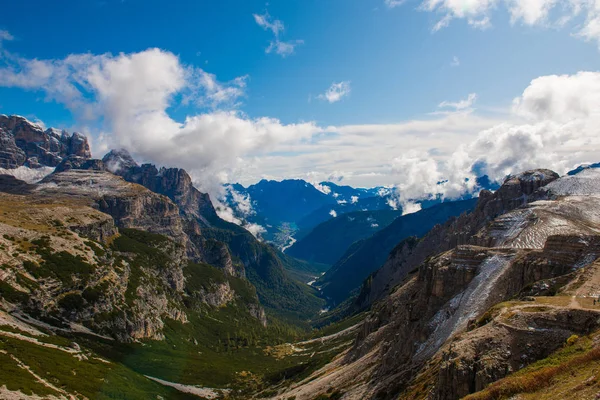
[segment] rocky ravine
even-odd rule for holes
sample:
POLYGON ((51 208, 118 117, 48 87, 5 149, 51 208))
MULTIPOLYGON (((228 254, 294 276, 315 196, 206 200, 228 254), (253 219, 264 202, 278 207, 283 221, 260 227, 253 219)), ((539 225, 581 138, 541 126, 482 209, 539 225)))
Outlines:
POLYGON ((496 194, 483 193, 474 212, 437 227, 422 239, 398 248, 405 256, 392 253, 385 272, 405 270, 379 301, 375 302, 360 331, 352 349, 277 398, 311 399, 333 387, 339 390, 344 399, 386 398, 421 399, 457 399, 482 389, 487 385, 537 360, 547 356, 573 334, 586 334, 599 328, 600 307, 593 306, 590 296, 597 296, 597 278, 595 261, 600 254, 600 171, 588 170, 574 176, 559 178, 552 171, 538 170, 511 177, 496 194), (572 291, 582 287, 589 288, 581 292, 572 297, 572 291), (504 302, 516 296, 524 301, 504 302), (442 252, 435 253, 435 238, 442 252))

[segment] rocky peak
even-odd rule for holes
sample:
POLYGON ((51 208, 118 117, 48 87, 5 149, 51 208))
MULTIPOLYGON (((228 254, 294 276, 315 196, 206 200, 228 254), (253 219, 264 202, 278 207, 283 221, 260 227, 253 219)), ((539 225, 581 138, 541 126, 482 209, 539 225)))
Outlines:
POLYGON ((62 160, 60 164, 56 167, 55 172, 56 173, 62 172, 74 169, 79 170, 86 170, 105 171, 106 167, 102 160, 95 159, 91 159, 73 155, 72 155, 62 160))
POLYGON ((34 168, 44 166, 56 167, 65 157, 72 155, 88 159, 92 156, 86 136, 76 132, 70 135, 65 131, 61 131, 51 128, 44 131, 40 125, 30 122, 25 117, 0 115, 0 168, 15 168, 24 165, 34 168))
POLYGON ((559 176, 556 172, 545 169, 537 169, 523 172, 519 174, 507 177, 501 187, 494 193, 487 191, 481 191, 476 213, 479 212, 484 219, 493 218, 503 213, 524 205, 531 201, 530 197, 540 188, 559 178, 559 176))
POLYGON ((113 149, 102 158, 102 160, 106 166, 109 171, 114 173, 118 175, 122 175, 126 173, 129 169, 134 168, 139 166, 137 163, 126 149, 113 149))
POLYGON ((165 195, 177 204, 183 214, 198 220, 203 226, 210 226, 210 221, 218 217, 208 194, 201 192, 194 187, 191 177, 184 169, 162 167, 158 169, 155 165, 147 163, 139 166, 126 150, 113 150, 103 157, 103 161, 108 170, 123 177, 127 181, 140 184, 154 192, 165 195))

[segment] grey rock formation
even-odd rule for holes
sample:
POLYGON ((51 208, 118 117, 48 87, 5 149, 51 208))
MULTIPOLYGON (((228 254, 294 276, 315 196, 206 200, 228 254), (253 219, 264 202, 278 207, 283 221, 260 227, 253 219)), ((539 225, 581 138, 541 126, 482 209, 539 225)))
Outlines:
POLYGON ((86 136, 76 132, 70 135, 65 131, 60 131, 52 128, 44 131, 40 126, 20 116, 12 116, 0 115, 0 168, 14 168, 24 165, 31 167, 48 166, 55 167, 66 157, 72 155, 84 158, 91 158, 91 153, 86 136))
POLYGON ((403 280, 408 273, 429 257, 462 244, 471 244, 487 246, 493 246, 495 238, 491 235, 475 235, 479 230, 497 217, 537 199, 539 196, 536 191, 559 178, 558 174, 549 170, 542 169, 529 171, 513 176, 508 177, 500 188, 495 193, 485 190, 480 192, 478 204, 473 212, 449 220, 444 224, 435 226, 430 232, 418 241, 413 238, 409 238, 401 242, 393 249, 384 265, 372 275, 362 288, 357 303, 358 308, 364 308, 381 298, 392 288, 403 280))

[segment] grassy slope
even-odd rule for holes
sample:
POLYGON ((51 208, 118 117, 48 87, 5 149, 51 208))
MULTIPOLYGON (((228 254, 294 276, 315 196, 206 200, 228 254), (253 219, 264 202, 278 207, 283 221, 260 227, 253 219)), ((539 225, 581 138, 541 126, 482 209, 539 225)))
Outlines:
MULTIPOLYGON (((129 344, 120 344, 88 335, 68 334, 37 339, 41 341, 67 347, 74 341, 80 345, 87 359, 80 361, 72 355, 60 350, 47 348, 26 341, 4 336, 2 332, 15 332, 27 336, 26 332, 21 332, 7 326, 0 325, 0 385, 6 384, 10 390, 39 395, 58 394, 55 390, 48 388, 37 382, 35 377, 18 366, 11 356, 15 357, 53 385, 70 393, 79 393, 91 399, 139 399, 154 398, 159 395, 166 399, 198 398, 177 392, 147 379, 144 374, 173 382, 219 388, 233 388, 234 398, 247 398, 249 393, 268 390, 274 386, 281 388, 306 376, 324 365, 350 344, 348 335, 323 343, 319 341, 301 347, 301 351, 295 350, 285 339, 292 341, 294 335, 277 325, 261 332, 257 326, 252 342, 240 341, 240 333, 252 329, 248 324, 231 322, 236 313, 233 308, 227 307, 191 320, 187 325, 169 321, 165 330, 166 340, 129 344), (111 361, 106 363, 98 358, 111 361)), ((321 336, 337 332, 347 327, 345 323, 314 332, 312 336, 321 336)), ((347 322, 354 325, 359 318, 347 322)))
MULTIPOLYGON (((158 396, 170 399, 189 399, 198 397, 183 394, 154 382, 118 363, 101 361, 96 354, 84 351, 86 358, 81 360, 64 351, 46 347, 26 341, 0 335, 0 382, 12 391, 20 391, 25 394, 50 395, 60 396, 60 392, 41 383, 30 372, 34 373, 58 389, 71 393, 77 393, 91 399, 145 399, 158 396), (22 367, 29 367, 31 372, 22 367)), ((68 339, 54 336, 37 339, 42 342, 62 345, 66 347, 72 342, 68 339)), ((0 331, 15 331, 4 326, 0 326, 0 331)))
POLYGON ((227 244, 236 261, 242 261, 246 266, 246 274, 248 279, 256 288, 261 303, 271 315, 290 323, 308 326, 307 321, 318 313, 324 304, 317 291, 301 282, 294 280, 286 270, 297 270, 298 264, 269 245, 257 241, 249 232, 238 227, 229 229, 207 228, 203 230, 203 236, 221 241, 227 244))
POLYGON ((496 400, 514 398, 521 400, 556 400, 568 398, 575 399, 593 399, 600 390, 600 379, 598 372, 600 365, 600 349, 597 344, 600 337, 600 331, 587 337, 579 338, 574 336, 569 339, 563 348, 557 351, 547 358, 539 361, 503 379, 492 384, 484 390, 466 397, 465 400, 496 400))

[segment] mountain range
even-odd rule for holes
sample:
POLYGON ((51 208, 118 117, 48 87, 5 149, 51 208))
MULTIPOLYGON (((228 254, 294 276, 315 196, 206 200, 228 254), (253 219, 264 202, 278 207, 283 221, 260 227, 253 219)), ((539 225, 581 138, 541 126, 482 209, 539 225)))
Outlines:
POLYGON ((562 176, 543 168, 508 176, 499 187, 481 190, 475 198, 424 203, 421 211, 409 215, 393 209, 357 210, 342 207, 383 198, 381 188, 366 190, 325 183, 314 185, 299 180, 263 181, 246 189, 234 184, 229 206, 250 201, 254 219, 272 227, 297 224, 320 210, 344 210, 306 230, 301 239, 283 253, 275 244, 260 240, 244 228, 220 218, 209 195, 198 190, 186 170, 138 163, 126 150, 111 150, 101 159, 93 159, 85 135, 43 128, 22 117, 1 115, 0 126, 0 399, 108 399, 112 398, 325 400, 330 399, 542 399, 594 398, 600 390, 596 372, 600 364, 600 261, 600 169, 588 165, 562 176))

